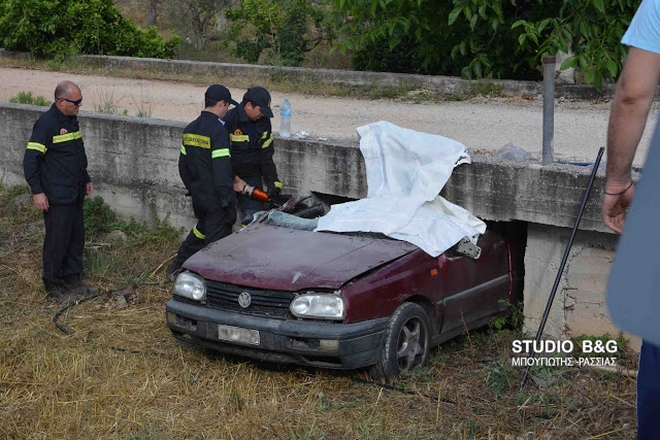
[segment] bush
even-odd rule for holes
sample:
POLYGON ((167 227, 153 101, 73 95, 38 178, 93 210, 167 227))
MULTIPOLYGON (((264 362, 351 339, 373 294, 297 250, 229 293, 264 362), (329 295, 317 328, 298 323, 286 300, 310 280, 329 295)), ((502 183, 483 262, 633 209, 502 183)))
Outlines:
POLYGON ((112 0, 0 0, 0 43, 6 50, 26 51, 39 56, 53 56, 60 60, 77 53, 162 58, 172 58, 179 39, 175 34, 168 42, 157 34, 155 26, 143 31, 122 17, 118 8, 113 5, 112 0))
POLYGON ((50 106, 51 103, 44 97, 40 95, 35 97, 32 94, 32 92, 20 92, 17 96, 10 98, 9 102, 14 103, 35 105, 42 106, 50 106))
POLYGON ((84 202, 84 220, 85 234, 87 239, 99 239, 102 235, 111 231, 117 221, 117 215, 104 201, 101 197, 97 196, 92 198, 86 198, 84 202))

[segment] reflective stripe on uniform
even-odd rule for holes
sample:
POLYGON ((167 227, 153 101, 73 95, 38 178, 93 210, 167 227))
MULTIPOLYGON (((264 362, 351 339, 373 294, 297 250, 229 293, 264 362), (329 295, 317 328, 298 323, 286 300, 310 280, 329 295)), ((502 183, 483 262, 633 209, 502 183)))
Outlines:
POLYGON ((213 150, 211 154, 212 159, 218 158, 225 157, 231 157, 229 148, 222 148, 224 149, 213 150))
POLYGON ((186 147, 182 144, 180 148, 180 153, 183 155, 187 155, 186 147))
POLYGON ((65 142, 82 138, 81 131, 76 131, 78 132, 73 132, 65 134, 53 136, 53 144, 65 142))
POLYGON ((262 149, 269 147, 272 144, 273 140, 273 136, 271 132, 269 137, 267 137, 267 133, 264 133, 262 136, 262 140, 265 139, 265 141, 262 146, 262 149))
POLYGON ((46 153, 47 149, 44 144, 34 142, 30 142, 26 145, 28 150, 33 150, 38 151, 44 154, 46 153))
POLYGON ((249 142, 249 136, 247 135, 240 135, 230 134, 230 141, 233 142, 249 142))
POLYGON ((206 149, 211 149, 211 141, 209 137, 201 135, 188 133, 183 133, 183 143, 188 146, 192 146, 201 148, 206 149))
POLYGON ((201 240, 204 240, 205 238, 205 234, 198 230, 196 226, 194 226, 192 232, 193 230, 194 235, 201 240))

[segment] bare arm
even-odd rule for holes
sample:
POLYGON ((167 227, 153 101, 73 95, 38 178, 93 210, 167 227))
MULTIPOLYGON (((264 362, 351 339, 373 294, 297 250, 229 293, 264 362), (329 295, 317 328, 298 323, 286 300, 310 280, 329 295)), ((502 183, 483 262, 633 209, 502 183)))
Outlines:
POLYGON ((644 130, 649 110, 653 101, 660 76, 660 54, 654 53, 631 47, 623 70, 618 82, 611 110, 608 127, 607 146, 607 166, 605 192, 603 203, 603 212, 604 224, 616 232, 621 233, 625 223, 625 211, 630 205, 635 189, 631 185, 631 168, 635 153, 644 130))

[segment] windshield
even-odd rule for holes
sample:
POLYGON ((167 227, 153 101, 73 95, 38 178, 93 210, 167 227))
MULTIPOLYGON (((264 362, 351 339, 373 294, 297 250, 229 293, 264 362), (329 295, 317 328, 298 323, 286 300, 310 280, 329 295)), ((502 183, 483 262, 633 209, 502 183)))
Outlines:
MULTIPOLYGON (((318 218, 311 219, 303 218, 280 211, 271 211, 263 222, 266 224, 293 229, 300 230, 313 231, 318 226, 318 218)), ((259 218, 263 212, 256 213, 254 218, 259 218)))
MULTIPOLYGON (((263 214, 268 214, 262 223, 266 224, 290 229, 310 231, 314 231, 318 224, 318 218, 310 219, 298 217, 298 216, 280 211, 272 211, 269 213, 263 211, 256 214, 254 218, 258 218, 263 214)), ((381 233, 367 232, 358 231, 354 232, 335 232, 323 231, 326 233, 338 234, 351 236, 366 237, 390 240, 396 240, 381 233)))

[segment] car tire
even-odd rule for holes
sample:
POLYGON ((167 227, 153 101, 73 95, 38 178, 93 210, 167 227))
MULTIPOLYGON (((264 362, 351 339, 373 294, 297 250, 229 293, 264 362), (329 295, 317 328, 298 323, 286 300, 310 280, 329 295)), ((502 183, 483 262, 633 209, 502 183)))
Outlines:
POLYGON ((383 346, 379 360, 371 369, 371 375, 373 379, 389 381, 398 377, 403 373, 409 373, 417 368, 424 367, 429 359, 431 326, 427 313, 420 305, 408 302, 398 307, 390 318, 387 327, 383 346))

